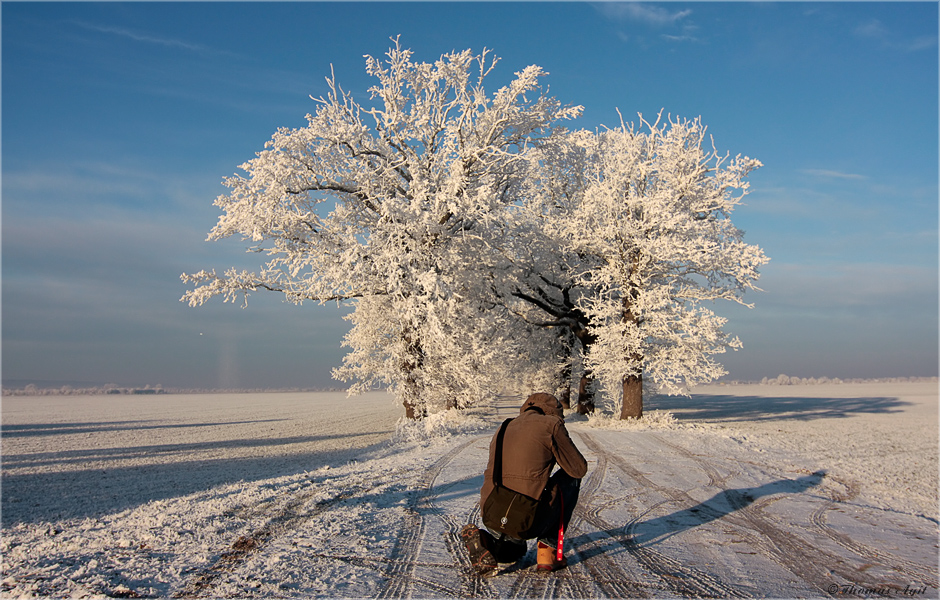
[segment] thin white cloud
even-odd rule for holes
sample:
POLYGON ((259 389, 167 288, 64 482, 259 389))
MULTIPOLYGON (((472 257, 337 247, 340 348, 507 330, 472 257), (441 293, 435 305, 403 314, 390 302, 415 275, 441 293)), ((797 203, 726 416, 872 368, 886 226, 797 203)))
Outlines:
POLYGON ((866 37, 878 39, 883 39, 887 37, 888 32, 884 25, 877 19, 872 19, 857 26, 855 30, 855 34, 862 37, 866 37))
POLYGON ((823 169, 803 169, 801 172, 819 177, 834 179, 861 180, 869 179, 868 177, 863 175, 823 169))
POLYGON ((172 38, 161 37, 124 28, 99 25, 82 21, 74 21, 75 24, 85 29, 102 33, 106 33, 130 39, 136 41, 189 50, 200 52, 211 50, 204 46, 172 38))
POLYGON ((95 24, 75 19, 72 23, 87 30, 112 35, 139 42, 184 50, 204 55, 209 55, 238 57, 236 53, 219 50, 200 44, 179 39, 126 28, 95 24))
POLYGON ((700 39, 694 36, 684 35, 670 35, 664 34, 660 37, 668 41, 677 42, 698 42, 700 39))
POLYGON ((637 2, 611 2, 609 3, 600 3, 596 5, 599 11, 607 17, 622 20, 630 20, 639 21, 658 26, 671 25, 692 14, 692 10, 671 11, 661 6, 637 2))
POLYGON ((907 41, 902 45, 900 46, 903 51, 913 52, 936 47, 938 42, 937 37, 921 36, 907 41))
POLYGON ((890 30, 878 19, 872 19, 858 25, 854 31, 855 35, 877 41, 887 48, 904 52, 914 52, 932 48, 937 45, 937 36, 919 36, 909 39, 901 39, 890 30))

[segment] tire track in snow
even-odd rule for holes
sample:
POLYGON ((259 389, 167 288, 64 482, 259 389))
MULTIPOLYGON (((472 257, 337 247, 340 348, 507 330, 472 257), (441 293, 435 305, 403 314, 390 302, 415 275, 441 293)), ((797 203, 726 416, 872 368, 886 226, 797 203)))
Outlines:
MULTIPOLYGON (((755 538, 751 536, 755 544, 777 563, 822 593, 828 594, 828 590, 833 584, 833 574, 857 586, 866 586, 874 589, 885 586, 885 581, 871 577, 863 570, 850 568, 843 558, 832 554, 788 531, 782 523, 765 513, 763 509, 778 500, 781 496, 766 498, 755 501, 736 490, 725 490, 725 497, 734 510, 724 518, 728 522, 760 535, 755 538)), ((874 564, 912 576, 936 588, 936 576, 925 574, 921 565, 896 557, 888 558, 885 554, 851 540, 825 524, 825 512, 838 502, 842 502, 855 496, 858 492, 853 486, 840 482, 847 488, 847 495, 833 497, 821 507, 812 513, 810 520, 813 526, 841 546, 874 564)), ((696 463, 711 479, 717 475, 713 465, 682 447, 650 434, 654 439, 696 463)))
MULTIPOLYGON (((748 537, 766 556, 823 594, 827 594, 827 588, 833 583, 832 574, 849 575, 848 579, 861 584, 878 585, 860 573, 847 574, 840 558, 831 555, 784 530, 759 508, 773 502, 774 498, 764 500, 755 506, 752 499, 735 490, 720 486, 732 510, 729 514, 719 516, 725 521, 743 529, 749 533, 758 533, 748 537)), ((713 465, 697 455, 678 445, 666 441, 653 433, 650 437, 696 464, 709 478, 710 482, 720 480, 713 465)))
MULTIPOLYGON (((657 576, 669 590, 683 597, 725 598, 730 597, 746 597, 750 595, 722 582, 719 578, 691 567, 684 566, 678 561, 662 554, 650 548, 636 543, 635 527, 641 522, 637 518, 632 520, 622 527, 625 535, 617 536, 611 535, 611 539, 622 546, 646 569, 657 576)), ((645 488, 654 490, 663 496, 680 505, 696 505, 696 501, 682 491, 664 487, 656 484, 618 455, 610 454, 590 435, 581 431, 581 436, 587 447, 599 456, 603 455, 623 472, 645 488)), ((595 513, 588 516, 599 529, 611 532, 618 529, 595 513)))
MULTIPOLYGON (((496 598, 500 595, 494 590, 489 578, 482 577, 477 574, 470 560, 460 534, 463 527, 466 523, 475 524, 480 522, 480 511, 479 502, 473 500, 470 510, 466 513, 464 522, 460 522, 456 517, 437 507, 435 509, 446 528, 445 537, 445 543, 447 551, 454 561, 451 566, 457 568, 461 575, 459 596, 470 598, 496 598)), ((487 439, 484 434, 475 438, 471 443, 477 442, 481 439, 487 439)), ((469 445, 463 447, 461 451, 465 450, 469 445)))
POLYGON ((826 503, 814 512, 811 517, 812 525, 840 546, 874 563, 885 565, 895 570, 935 589, 940 588, 937 573, 925 570, 925 566, 892 554, 875 549, 865 544, 855 541, 832 528, 827 522, 826 514, 840 504, 853 500, 859 493, 856 485, 831 477, 827 477, 841 485, 847 490, 843 495, 832 490, 826 503))
MULTIPOLYGON (((417 492, 412 497, 407 509, 402 534, 398 538, 390 554, 391 567, 388 580, 376 596, 378 598, 395 598, 410 597, 414 582, 433 588, 440 587, 433 582, 416 579, 415 572, 417 565, 417 558, 425 542, 426 526, 424 515, 432 511, 434 495, 434 482, 446 466, 468 446, 477 440, 472 438, 454 447, 427 469, 417 483, 417 492)), ((453 592, 447 589, 437 591, 453 592)))
MULTIPOLYGON (((612 559, 607 553, 599 552, 591 557, 586 549, 575 549, 580 559, 578 564, 586 569, 590 578, 596 582, 606 597, 633 598, 649 598, 649 593, 646 587, 635 581, 633 576, 625 571, 623 567, 612 559)), ((596 468, 597 474, 589 482, 587 500, 583 502, 579 501, 572 519, 576 531, 588 533, 581 523, 585 521, 591 524, 596 532, 608 539, 607 527, 599 527, 602 521, 599 517, 599 505, 594 501, 594 497, 604 480, 608 467, 607 453, 596 454, 597 463, 596 468)))
POLYGON ((876 588, 883 586, 884 582, 873 579, 861 571, 846 567, 844 559, 834 555, 784 530, 780 524, 760 510, 760 505, 754 507, 749 500, 738 493, 728 493, 727 498, 735 512, 727 518, 729 522, 740 525, 760 534, 754 541, 755 545, 762 550, 764 554, 823 594, 828 594, 827 589, 833 582, 833 575, 837 575, 855 585, 876 588))

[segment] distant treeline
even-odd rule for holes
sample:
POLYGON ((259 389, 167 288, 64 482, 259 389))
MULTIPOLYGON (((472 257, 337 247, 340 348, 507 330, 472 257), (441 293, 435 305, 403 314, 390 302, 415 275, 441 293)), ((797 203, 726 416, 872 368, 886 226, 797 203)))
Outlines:
POLYGON ((161 386, 129 387, 121 387, 114 385, 109 385, 93 387, 74 387, 69 385, 54 387, 41 387, 34 384, 30 384, 18 389, 3 388, 2 392, 3 396, 25 395, 29 396, 52 395, 148 395, 171 393, 161 386))
POLYGON ((848 378, 844 379, 824 377, 814 378, 803 378, 782 374, 772 378, 765 377, 758 381, 722 381, 716 382, 720 385, 804 385, 850 384, 871 383, 891 383, 938 382, 938 377, 902 377, 880 378, 848 378))
POLYGON ((144 395, 167 394, 249 393, 306 392, 312 393, 319 392, 326 392, 347 391, 341 388, 296 388, 274 389, 214 389, 192 388, 165 388, 159 385, 155 386, 135 387, 122 387, 114 385, 109 385, 93 387, 75 387, 71 386, 47 387, 40 387, 34 384, 30 384, 16 389, 4 387, 2 391, 2 396, 48 396, 71 395, 144 395))

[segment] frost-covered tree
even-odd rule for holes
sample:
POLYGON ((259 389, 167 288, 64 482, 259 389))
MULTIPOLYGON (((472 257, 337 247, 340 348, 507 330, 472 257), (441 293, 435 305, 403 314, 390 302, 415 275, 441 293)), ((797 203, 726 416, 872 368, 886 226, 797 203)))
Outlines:
POLYGON ((280 292, 293 302, 354 302, 353 326, 344 343, 352 349, 335 375, 363 386, 384 382, 394 391, 412 418, 445 406, 464 406, 494 378, 494 363, 505 363, 515 324, 500 322, 509 315, 491 310, 480 283, 480 253, 492 248, 483 239, 490 224, 503 219, 506 207, 516 204, 532 164, 525 155, 552 138, 559 121, 578 116, 581 107, 564 107, 540 88, 541 68, 530 65, 490 96, 483 86, 497 62, 487 50, 477 56, 468 51, 444 55, 433 63, 413 62, 411 53, 395 43, 384 62, 367 56, 366 69, 378 81, 370 90, 374 106, 362 105, 329 77, 329 93, 302 129, 279 129, 257 157, 240 166, 245 171, 224 181, 231 191, 215 200, 224 213, 208 238, 213 240, 240 235, 270 259, 257 271, 202 271, 182 278, 196 284, 182 299, 197 306, 218 295, 231 302, 259 289, 280 292))
POLYGON ((390 386, 412 418, 449 407, 461 407, 510 382, 563 393, 577 376, 581 393, 594 377, 622 402, 621 417, 641 416, 644 378, 670 394, 724 373, 713 356, 741 344, 721 330, 725 322, 705 305, 720 298, 740 302, 766 260, 759 247, 745 244, 729 217, 747 191, 746 175, 760 163, 742 156, 731 160, 705 147, 705 129, 699 121, 670 120, 595 132, 568 132, 557 124, 580 114, 580 107, 564 107, 540 88, 541 68, 530 65, 490 97, 482 85, 498 62, 488 53, 453 52, 432 63, 418 63, 396 43, 383 62, 367 56, 366 71, 379 81, 370 89, 373 106, 361 105, 329 77, 330 92, 303 129, 279 129, 265 149, 225 183, 232 190, 215 201, 224 212, 209 239, 240 235, 270 259, 257 271, 204 271, 182 278, 197 285, 182 298, 196 306, 217 295, 231 302, 259 289, 283 293, 289 301, 350 302, 356 306, 344 344, 351 349, 333 376, 354 383, 352 393, 378 383, 390 386))
POLYGON ((583 314, 591 340, 585 364, 608 392, 621 399, 621 418, 642 416, 643 378, 651 380, 659 390, 669 393, 683 392, 688 385, 712 380, 725 373, 713 356, 741 345, 739 340, 722 332, 726 320, 710 310, 707 304, 720 299, 743 303, 743 295, 759 277, 758 268, 768 261, 759 247, 745 243, 729 217, 749 188, 744 178, 761 163, 748 157, 720 155, 706 139, 706 130, 699 120, 661 119, 651 123, 642 119, 639 130, 631 124, 596 133, 581 131, 569 135, 567 156, 580 155, 577 168, 547 186, 535 211, 545 224, 545 236, 577 258, 567 277, 579 291, 575 305, 583 314))

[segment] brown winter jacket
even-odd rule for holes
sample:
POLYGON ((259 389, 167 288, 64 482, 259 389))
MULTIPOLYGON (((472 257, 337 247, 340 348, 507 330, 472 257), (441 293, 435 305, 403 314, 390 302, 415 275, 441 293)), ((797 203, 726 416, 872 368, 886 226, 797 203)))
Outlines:
MULTIPOLYGON (((583 478, 587 470, 587 462, 570 438, 564 423, 562 407, 556 398, 549 394, 540 393, 531 395, 521 407, 519 416, 508 424, 503 442, 502 479, 503 486, 536 499, 541 496, 556 463, 569 475, 577 480, 583 478), (528 410, 533 407, 540 409, 545 414, 541 414, 536 410, 528 410)), ((488 464, 484 474, 484 481, 481 491, 481 508, 494 486, 493 479, 496 439, 495 434, 490 446, 488 464)))

